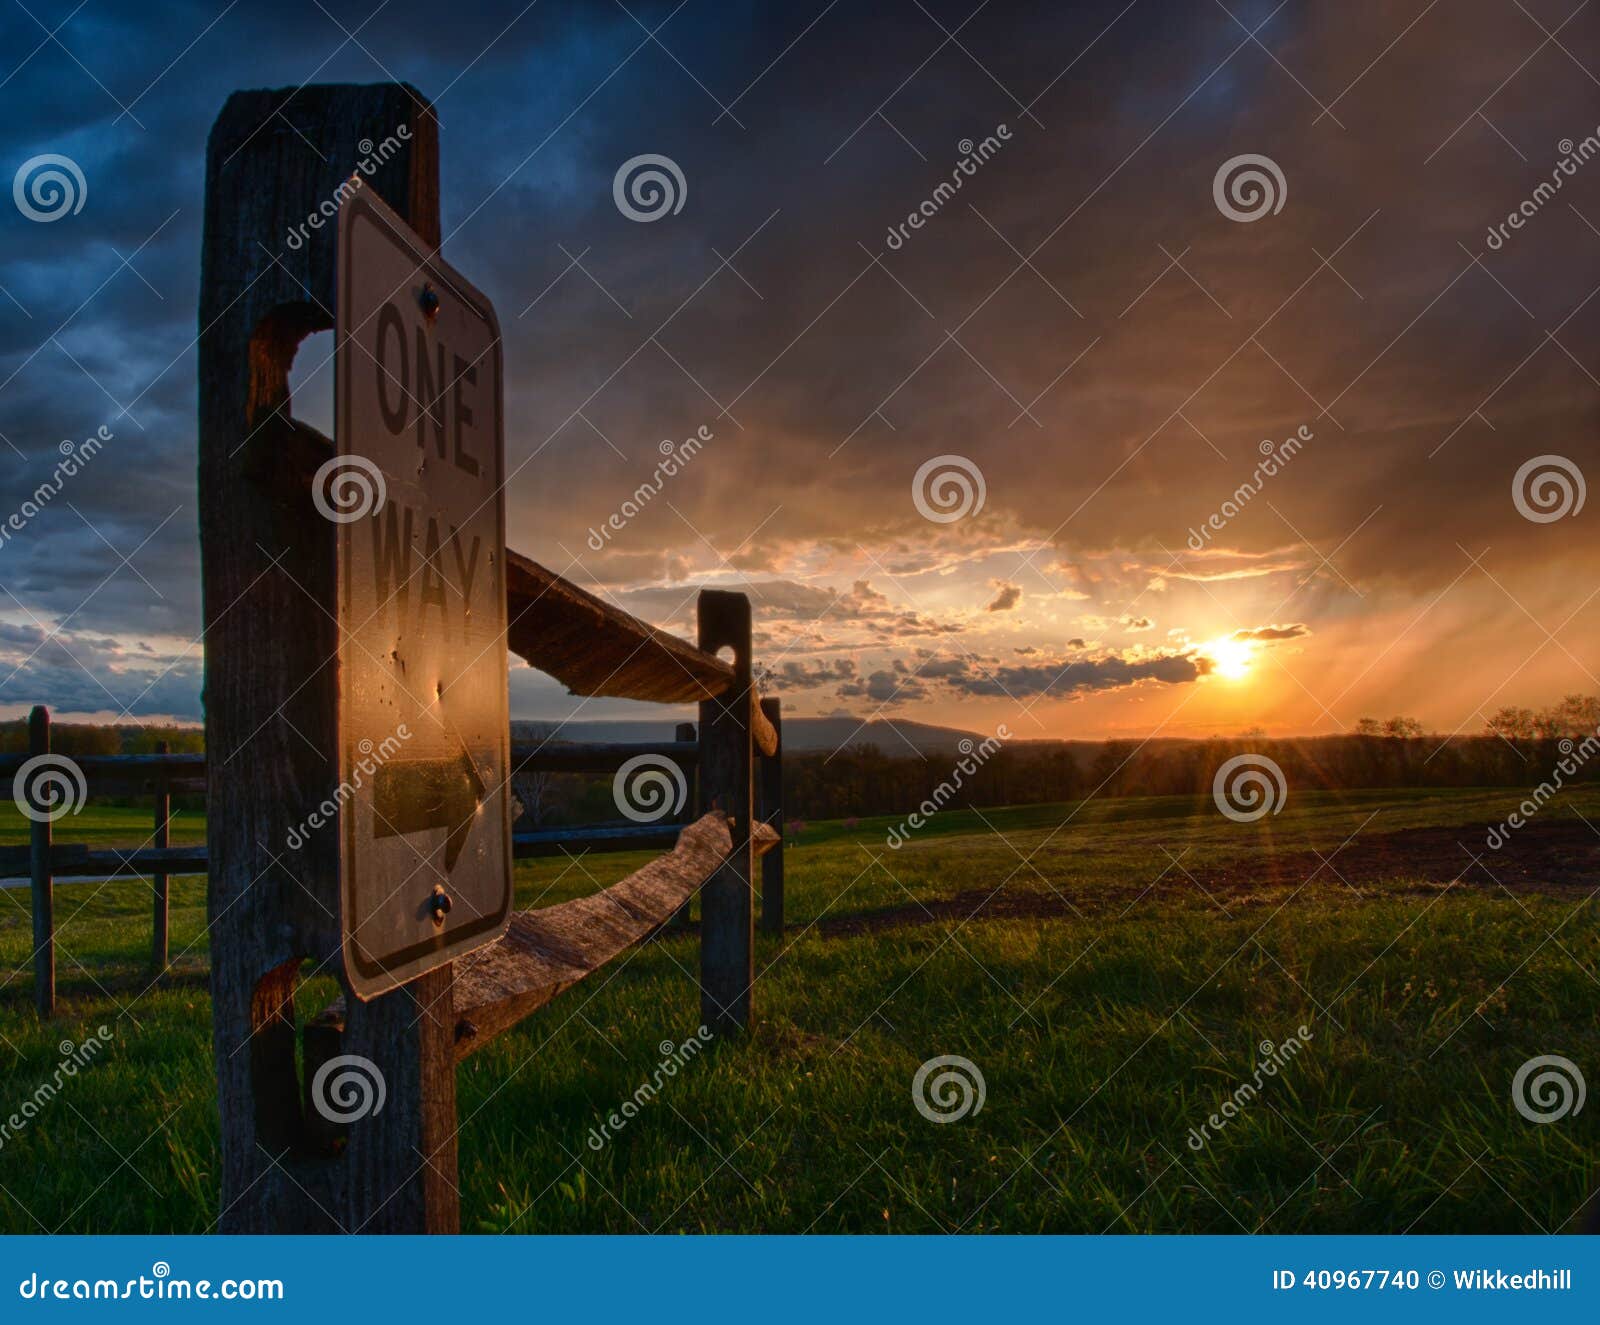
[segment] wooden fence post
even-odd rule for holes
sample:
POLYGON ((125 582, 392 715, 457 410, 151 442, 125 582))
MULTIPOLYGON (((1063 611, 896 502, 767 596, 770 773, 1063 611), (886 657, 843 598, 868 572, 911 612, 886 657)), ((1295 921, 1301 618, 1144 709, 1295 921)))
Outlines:
POLYGON ((431 246, 440 243, 437 124, 430 106, 408 85, 314 86, 231 95, 208 141, 199 325, 199 497, 204 621, 209 880, 215 1061, 221 1122, 221 1230, 227 1232, 449 1232, 458 1228, 452 972, 446 967, 366 1004, 348 995, 342 1039, 315 1047, 324 1067, 332 1049, 381 1088, 384 1103, 341 1118, 336 1139, 307 1117, 296 1067, 295 989, 303 971, 341 972, 339 844, 331 828, 312 829, 297 849, 289 837, 337 788, 336 525, 317 514, 308 478, 332 452, 329 440, 289 418, 288 372, 303 336, 335 326, 336 227, 326 213, 355 184, 375 191, 431 246))
POLYGON ((761 926, 764 933, 782 934, 784 927, 784 839, 785 817, 783 798, 781 704, 777 697, 760 699, 761 709, 778 738, 778 749, 771 755, 762 754, 759 759, 760 773, 760 811, 762 821, 775 829, 778 834, 778 843, 762 857, 762 887, 761 926))
MULTIPOLYGON (((166 971, 169 960, 169 876, 161 872, 152 876, 153 894, 152 972, 158 976, 166 971)), ((170 790, 167 772, 163 767, 156 777, 154 804, 153 846, 159 848, 170 847, 170 790)), ((157 752, 163 756, 170 752, 169 742, 162 741, 157 744, 157 752)))
POLYGON ((752 616, 748 597, 736 592, 703 589, 698 596, 698 647, 713 655, 726 646, 734 652, 735 685, 720 698, 700 702, 700 784, 703 809, 720 809, 729 819, 733 848, 729 858, 701 888, 701 1023, 717 1035, 736 1034, 748 1028, 754 975, 753 946, 752 738, 751 711, 754 694, 751 681, 752 616))
MULTIPOLYGON (((30 818, 30 849, 31 901, 33 929, 35 1001, 40 1018, 53 1018, 56 1008, 56 981, 53 894, 53 879, 51 870, 52 824, 48 818, 30 818)), ((47 707, 40 705, 31 710, 28 723, 30 757, 50 754, 50 717, 47 707)), ((35 813, 41 812, 46 807, 35 805, 35 813)))

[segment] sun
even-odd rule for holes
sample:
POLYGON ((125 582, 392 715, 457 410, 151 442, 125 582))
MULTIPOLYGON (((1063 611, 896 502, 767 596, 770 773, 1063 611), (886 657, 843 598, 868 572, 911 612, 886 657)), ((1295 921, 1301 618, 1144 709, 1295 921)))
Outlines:
POLYGON ((1202 646, 1202 652, 1212 660, 1214 673, 1229 680, 1241 679, 1250 673, 1254 650, 1250 643, 1231 637, 1222 637, 1202 646))

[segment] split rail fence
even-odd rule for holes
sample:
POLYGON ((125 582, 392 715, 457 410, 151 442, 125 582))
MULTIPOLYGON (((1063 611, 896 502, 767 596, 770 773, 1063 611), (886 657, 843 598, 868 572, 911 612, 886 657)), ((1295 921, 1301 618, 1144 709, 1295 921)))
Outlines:
MULTIPOLYGON (((0 846, 0 881, 29 880, 33 923, 34 1000, 40 1017, 55 1016, 57 997, 54 887, 57 880, 101 880, 147 876, 152 884, 151 971, 158 978, 170 965, 170 879, 208 873, 206 844, 170 844, 173 796, 205 796, 207 772, 203 753, 169 753, 164 746, 156 754, 72 756, 71 763, 83 775, 88 797, 151 798, 152 830, 143 845, 125 847, 56 842, 51 818, 32 820, 29 845, 0 846)), ((692 790, 702 754, 695 723, 683 723, 672 741, 622 742, 512 741, 512 778, 531 773, 612 773, 639 756, 675 764, 692 790)), ((675 849, 702 813, 670 821, 526 829, 512 834, 512 855, 517 860, 554 856, 675 849)), ((754 847, 762 862, 761 929, 780 933, 783 927, 781 757, 757 746, 759 814, 754 847)), ((31 758, 52 753, 49 710, 39 705, 29 714, 29 752, 0 756, 0 780, 12 782, 31 758)), ((775 734, 780 718, 779 700, 765 697, 759 704, 775 734)), ((552 907, 538 914, 556 920, 552 907)), ((35 808, 42 814, 51 808, 41 802, 35 808)), ((692 808, 697 802, 691 792, 686 802, 692 808)))
MULTIPOLYGON (((718 1036, 736 1037, 751 1025, 755 864, 762 856, 762 928, 782 930, 781 784, 778 701, 759 698, 751 676, 751 605, 742 593, 702 590, 694 644, 653 628, 517 553, 505 551, 509 650, 581 695, 698 705, 699 723, 672 743, 517 747, 512 768, 610 771, 638 753, 657 753, 697 772, 696 818, 684 824, 527 831, 514 835, 514 854, 671 848, 599 894, 514 915, 503 938, 367 1002, 347 995, 318 1015, 299 1017, 294 996, 307 971, 342 972, 338 834, 314 834, 297 853, 280 848, 307 812, 337 788, 338 642, 335 528, 313 508, 311 477, 336 452, 333 440, 290 415, 289 371, 301 340, 335 325, 335 227, 313 230, 301 247, 284 246, 370 159, 373 142, 398 145, 363 179, 432 250, 441 246, 437 120, 429 103, 408 85, 320 85, 231 95, 208 141, 199 321, 199 493, 205 657, 205 753, 79 759, 87 779, 101 786, 143 787, 157 798, 152 844, 128 853, 53 843, 50 823, 35 824, 30 848, 0 853, 0 867, 32 878, 41 1012, 53 1006, 52 879, 74 875, 152 875, 156 880, 156 961, 165 963, 164 878, 191 871, 207 874, 215 1067, 221 1120, 221 1230, 236 1232, 446 1232, 458 1229, 456 1063, 700 901, 700 1021, 718 1036), (385 1106, 345 1125, 332 1124, 311 1098, 320 1071, 357 1057, 382 1074, 385 1106), (168 796, 204 780, 207 811, 206 847, 171 847, 164 836, 168 796)), ((48 749, 48 714, 34 713, 32 754, 48 749)))

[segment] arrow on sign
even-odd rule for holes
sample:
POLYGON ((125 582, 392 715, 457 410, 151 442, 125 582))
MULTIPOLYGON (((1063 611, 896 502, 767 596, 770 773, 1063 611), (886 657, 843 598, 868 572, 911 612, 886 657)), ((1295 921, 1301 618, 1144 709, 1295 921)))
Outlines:
POLYGON ((391 760, 378 768, 374 791, 375 824, 374 836, 378 838, 415 833, 440 828, 448 829, 445 853, 445 870, 453 870, 472 828, 478 806, 484 798, 485 786, 471 757, 464 749, 457 758, 391 760))

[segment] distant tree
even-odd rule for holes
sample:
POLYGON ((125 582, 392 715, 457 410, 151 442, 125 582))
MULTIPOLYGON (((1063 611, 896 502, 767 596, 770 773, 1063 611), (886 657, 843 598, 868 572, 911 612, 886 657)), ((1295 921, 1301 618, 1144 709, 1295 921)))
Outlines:
POLYGON ((1382 723, 1374 717, 1364 717, 1358 720, 1355 730, 1358 736, 1367 737, 1379 737, 1384 735, 1384 728, 1382 723))
POLYGON ((1390 739, 1414 739, 1423 736, 1423 728, 1420 722, 1412 718, 1397 716, 1389 719, 1383 724, 1383 735, 1390 739))
POLYGON ((1487 725, 1489 732, 1493 735, 1511 741, 1531 739, 1534 734, 1535 715, 1529 708, 1507 707, 1499 708, 1489 719, 1487 725))
POLYGON ((1578 738, 1595 733, 1600 727, 1600 697, 1572 694, 1565 697, 1554 709, 1555 725, 1559 728, 1558 735, 1578 738))
MULTIPOLYGON (((523 770, 514 774, 511 779, 512 794, 520 810, 517 816, 518 822, 530 828, 544 824, 551 815, 555 775, 548 771, 523 770)), ((536 745, 542 745, 550 741, 556 731, 553 725, 540 723, 523 724, 518 736, 536 745)))

